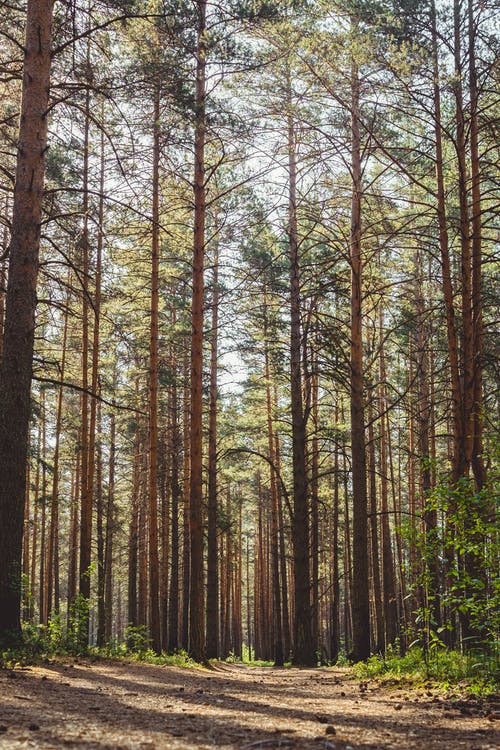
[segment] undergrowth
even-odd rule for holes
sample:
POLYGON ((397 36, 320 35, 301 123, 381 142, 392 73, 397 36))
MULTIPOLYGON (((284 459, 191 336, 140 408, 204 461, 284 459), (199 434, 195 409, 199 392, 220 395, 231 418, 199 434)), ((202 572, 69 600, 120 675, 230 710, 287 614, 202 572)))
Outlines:
POLYGON ((432 680, 440 684, 443 689, 450 689, 458 686, 467 692, 480 696, 496 693, 500 690, 500 657, 499 644, 493 644, 489 653, 479 652, 471 652, 465 653, 449 650, 443 647, 425 651, 421 646, 413 646, 403 656, 394 648, 389 648, 385 655, 375 655, 353 667, 355 676, 361 679, 383 677, 399 679, 403 677, 416 682, 432 680))
POLYGON ((22 643, 18 647, 0 651, 0 668, 10 668, 43 663, 48 659, 63 657, 82 657, 123 659, 165 666, 186 667, 198 666, 185 651, 180 650, 172 654, 165 653, 157 654, 151 649, 145 628, 127 628, 124 642, 113 639, 103 647, 91 646, 83 649, 79 643, 78 623, 69 621, 68 625, 64 625, 57 616, 45 626, 24 625, 22 643))
MULTIPOLYGON (((461 652, 449 650, 435 641, 432 648, 425 649, 418 645, 412 647, 402 656, 397 647, 389 647, 384 655, 374 655, 365 661, 352 666, 353 675, 359 679, 387 678, 407 681, 416 684, 431 680, 437 683, 444 690, 457 688, 480 697, 500 692, 500 642, 493 643, 483 652, 461 652)), ((16 648, 0 651, 0 669, 46 662, 49 658, 87 656, 95 658, 123 659, 164 666, 187 667, 198 666, 185 651, 181 650, 173 654, 156 654, 151 648, 146 629, 142 627, 128 627, 123 641, 113 639, 103 647, 91 646, 83 649, 79 644, 77 617, 65 624, 56 616, 46 627, 30 625, 23 627, 23 643, 16 648)), ((244 654, 243 662, 252 666, 271 667, 273 662, 257 660, 248 661, 248 654, 244 654)), ((348 666, 347 660, 340 659, 336 666, 348 666)), ((232 654, 227 661, 237 661, 232 654)))

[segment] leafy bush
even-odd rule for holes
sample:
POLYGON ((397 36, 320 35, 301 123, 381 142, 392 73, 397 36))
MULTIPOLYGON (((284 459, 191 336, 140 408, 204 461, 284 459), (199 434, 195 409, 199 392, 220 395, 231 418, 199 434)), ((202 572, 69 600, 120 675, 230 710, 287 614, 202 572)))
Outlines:
POLYGON ((143 625, 135 626, 129 624, 125 631, 125 642, 127 651, 136 654, 142 654, 147 652, 150 648, 151 642, 148 633, 147 627, 143 625))
POLYGON ((436 641, 433 647, 424 649, 420 646, 413 645, 402 657, 395 648, 389 647, 385 655, 374 655, 365 662, 354 665, 353 669, 356 676, 363 679, 384 676, 399 678, 405 676, 417 681, 436 680, 445 688, 462 682, 464 689, 477 694, 486 694, 497 691, 500 687, 500 644, 486 653, 462 653, 444 648, 440 642, 436 641))
POLYGON ((191 667, 196 666, 196 664, 187 653, 182 649, 172 654, 167 654, 163 652, 159 655, 150 649, 149 649, 144 653, 140 654, 139 660, 147 663, 165 666, 186 667, 191 667))
POLYGON ((403 530, 410 542, 417 545, 421 563, 415 583, 414 592, 420 601, 420 607, 415 613, 414 626, 407 633, 408 639, 419 641, 427 648, 442 647, 444 641, 449 648, 459 643, 463 650, 487 652, 500 636, 500 580, 496 575, 500 553, 495 507, 495 487, 489 486, 477 492, 471 479, 463 478, 453 485, 443 478, 426 498, 424 514, 434 514, 435 527, 417 532, 410 526, 403 530))

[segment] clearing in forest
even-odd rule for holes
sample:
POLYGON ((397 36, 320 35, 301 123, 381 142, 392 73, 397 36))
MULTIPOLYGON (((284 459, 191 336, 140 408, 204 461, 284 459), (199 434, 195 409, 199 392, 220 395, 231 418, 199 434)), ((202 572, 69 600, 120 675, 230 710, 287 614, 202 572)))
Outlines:
POLYGON ((206 748, 272 749, 277 748, 331 750, 396 750, 495 750, 500 747, 499 698, 477 699, 444 693, 429 684, 417 689, 393 681, 363 682, 351 679, 349 669, 279 669, 224 664, 214 671, 157 666, 119 661, 78 660, 0 672, 0 748, 77 748, 81 750, 136 750, 206 748))

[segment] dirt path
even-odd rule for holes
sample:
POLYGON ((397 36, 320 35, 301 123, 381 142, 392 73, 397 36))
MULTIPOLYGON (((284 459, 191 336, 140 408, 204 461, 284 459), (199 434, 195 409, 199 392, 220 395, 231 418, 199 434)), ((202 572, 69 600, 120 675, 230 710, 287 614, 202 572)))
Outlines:
POLYGON ((418 692, 396 685, 365 684, 349 679, 345 671, 338 669, 307 670, 259 668, 225 665, 218 671, 191 670, 132 663, 79 661, 75 663, 55 664, 0 673, 0 748, 41 748, 74 748, 80 750, 130 750, 232 748, 247 750, 274 748, 329 750, 390 750, 500 750, 499 702, 445 699, 430 688, 418 692))

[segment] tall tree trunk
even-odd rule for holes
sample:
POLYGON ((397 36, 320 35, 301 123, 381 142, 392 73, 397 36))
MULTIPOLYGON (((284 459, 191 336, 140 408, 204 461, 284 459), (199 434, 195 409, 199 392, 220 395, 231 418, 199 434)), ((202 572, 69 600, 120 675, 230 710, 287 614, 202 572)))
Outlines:
POLYGON ((399 597, 400 620, 402 625, 400 629, 401 636, 401 654, 406 651, 407 635, 410 620, 409 611, 409 600, 407 596, 407 592, 404 568, 401 529, 401 491, 400 452, 398 452, 397 471, 397 482, 392 444, 390 416, 387 412, 387 440, 388 460, 392 501, 392 512, 394 520, 395 530, 395 536, 397 559, 397 568, 400 586, 399 597))
MULTIPOLYGON (((99 377, 101 293, 103 231, 105 162, 104 157, 104 132, 101 130, 100 152, 99 201, 97 215, 97 242, 95 268, 95 283, 93 308, 94 316, 94 322, 92 348, 91 388, 92 392, 89 443, 89 486, 93 489, 95 461, 97 457, 96 473, 97 498, 98 511, 97 516, 97 547, 98 551, 97 570, 98 585, 97 640, 99 646, 103 646, 105 641, 105 559, 104 514, 102 484, 102 448, 101 441, 96 445, 96 420, 102 422, 101 402, 97 403, 97 393, 99 389, 99 377), (97 481, 98 474, 100 482, 97 481)), ((101 121, 104 128, 104 106, 101 104, 101 121)), ((99 435, 103 432, 99 423, 98 428, 99 435)))
POLYGON ((409 583, 411 591, 410 600, 410 619, 415 628, 419 609, 423 604, 421 596, 422 592, 420 583, 422 570, 418 544, 420 520, 420 516, 417 498, 418 491, 417 484, 415 437, 415 418, 414 385, 415 377, 413 336, 411 332, 409 336, 408 367, 408 434, 407 438, 408 452, 407 474, 408 480, 408 491, 409 529, 408 551, 409 561, 409 583))
POLYGON ((352 194, 350 243, 351 241, 351 345, 350 354, 351 376, 351 437, 353 504, 353 578, 355 582, 352 593, 353 643, 351 657, 356 661, 366 659, 370 652, 370 623, 368 577, 367 498, 363 379, 362 310, 362 293, 361 203, 362 191, 361 179, 362 175, 359 112, 359 75, 356 63, 353 60, 351 72, 351 146, 352 194))
MULTIPOLYGON (((284 660, 288 661, 292 650, 289 605, 289 594, 287 564, 287 537, 284 520, 282 490, 281 485, 278 481, 276 485, 277 491, 277 498, 278 520, 280 573, 283 625, 284 660)), ((279 435, 275 433, 274 438, 274 458, 277 471, 277 475, 281 475, 281 455, 279 435)), ((274 394, 274 404, 277 405, 277 388, 275 383, 274 394)))
MULTIPOLYGON (((96 522, 97 562, 97 623, 96 642, 99 647, 104 646, 105 640, 105 539, 104 516, 103 478, 102 455, 102 443, 100 437, 96 442, 95 476, 96 522)), ((102 433, 102 407, 100 401, 97 407, 97 431, 100 436, 102 433)))
MULTIPOLYGON (((58 387, 55 432, 55 440, 53 466, 53 477, 50 510, 50 520, 47 555, 47 614, 50 619, 54 586, 54 581, 58 576, 59 572, 58 559, 59 509, 59 474, 60 443, 62 420, 63 396, 63 385, 58 387)), ((70 293, 67 293, 62 345, 62 355, 60 367, 60 380, 64 382, 66 367, 66 351, 68 327, 70 293)), ((59 609, 58 596, 57 600, 56 613, 59 609)), ((70 285, 70 278, 68 274, 68 290, 70 285)))
MULTIPOLYGON (((130 516, 128 546, 128 602, 127 625, 131 627, 137 627, 138 623, 137 576, 138 564, 139 516, 140 472, 140 435, 139 426, 136 425, 134 437, 134 449, 132 483, 131 512, 130 516)), ((136 402, 138 394, 138 379, 136 378, 135 388, 136 402)))
MULTIPOLYGON (((98 374, 99 366, 101 296, 102 257, 103 239, 104 183, 104 133, 101 131, 100 158, 99 204, 97 219, 98 228, 95 270, 95 284, 93 310, 94 314, 94 322, 92 348, 91 391, 92 391, 89 434, 88 486, 92 496, 94 488, 94 476, 96 468, 96 456, 98 461, 97 470, 102 480, 102 444, 96 445, 96 423, 101 417, 101 404, 97 400, 97 393, 99 389, 98 374)), ((102 482, 101 487, 96 496, 98 504, 98 537, 97 542, 98 554, 97 567, 98 589, 98 620, 97 637, 99 646, 104 645, 105 631, 104 568, 104 546, 102 482)), ((103 107, 101 107, 101 118, 103 119, 103 107)))
MULTIPOLYGON (((284 662, 281 596, 279 564, 279 535, 278 512, 278 492, 276 472, 270 464, 271 511, 272 581, 274 608, 274 645, 273 652, 275 666, 283 666, 284 662)), ((267 300, 264 299, 264 344, 266 396, 267 431, 269 461, 276 467, 274 451, 274 441, 272 421, 272 407, 267 323, 267 300)))
POLYGON ((188 356, 188 346, 186 342, 183 367, 185 382, 183 398, 184 403, 183 434, 184 453, 183 462, 183 530, 182 563, 182 607, 181 630, 181 647, 187 652, 189 648, 189 603, 190 581, 190 448, 190 396, 188 378, 189 361, 188 356))
POLYGON ((237 513, 233 573, 233 597, 232 619, 233 641, 233 650, 236 658, 241 660, 243 655, 242 646, 242 589, 241 589, 242 575, 242 502, 238 499, 238 509, 237 513))
POLYGON ((224 659, 229 655, 232 649, 232 644, 231 611, 232 589, 231 585, 232 579, 232 554, 233 556, 232 533, 231 504, 231 487, 228 483, 226 498, 226 518, 227 522, 226 543, 226 554, 222 558, 224 569, 224 574, 223 578, 224 584, 224 606, 222 609, 222 623, 221 634, 223 634, 221 641, 221 654, 224 659))
POLYGON ((138 546, 138 625, 143 627, 146 631, 148 624, 148 614, 149 610, 148 587, 148 521, 149 491, 147 466, 148 462, 147 445, 147 435, 145 439, 141 439, 140 478, 139 501, 138 546))
POLYGON ((479 100, 477 79, 475 45, 475 24, 472 0, 468 0, 468 38, 470 117, 470 168, 472 201, 471 206, 472 234, 472 307, 473 323, 473 374, 474 380, 473 415, 474 424, 473 429, 474 440, 472 454, 472 466, 477 491, 481 490, 486 480, 483 456, 483 408, 482 387, 483 361, 482 270, 482 230, 481 207, 481 181, 478 122, 479 100))
MULTIPOLYGON (((92 527, 93 485, 93 460, 90 456, 89 436, 88 391, 89 327, 89 234, 88 230, 89 214, 89 142, 90 120, 90 86, 86 87, 85 102, 82 203, 83 228, 80 243, 82 266, 82 353, 81 357, 82 379, 81 406, 81 458, 80 537, 79 562, 79 594, 82 600, 78 613, 79 619, 79 644, 82 649, 87 648, 89 635, 89 618, 87 609, 89 604, 91 583, 90 578, 92 527), (92 471, 90 476, 89 469, 92 464, 92 471)), ((89 41, 87 47, 87 75, 90 76, 89 41)))
MULTIPOLYGON (((379 536, 378 527, 377 480, 376 454, 375 437, 373 423, 373 401, 371 397, 368 406, 368 417, 369 421, 368 436, 369 480, 369 506, 370 512, 369 527, 370 553, 372 580, 373 601, 372 634, 372 641, 376 653, 384 653, 385 649, 383 609, 382 604, 382 593, 380 571, 379 536)), ((370 388, 373 395, 374 389, 370 388)))
POLYGON ((468 179, 467 166, 466 122, 463 101, 461 35, 461 0, 454 0, 454 47, 455 71, 453 88, 455 96, 456 142, 458 169, 458 187, 460 218, 459 224, 461 255, 461 279, 462 283, 461 302, 462 331, 461 342, 462 368, 462 428, 461 432, 462 442, 458 461, 456 465, 457 479, 468 475, 472 459, 473 441, 474 362, 473 341, 471 246, 469 231, 469 214, 467 188, 468 179))
MULTIPOLYGON (((348 479, 347 468, 347 458, 344 452, 342 461, 343 479, 344 511, 344 535, 343 554, 344 576, 344 625, 345 651, 349 652, 352 646, 353 626, 352 599, 353 581, 352 551, 351 538, 351 526, 349 504, 348 479)), ((341 417, 342 423, 344 420, 344 410, 342 404, 341 417)))
POLYGON ((190 620, 189 652, 197 662, 206 662, 204 611, 204 583, 203 560, 204 537, 203 522, 202 453, 203 379, 203 344, 204 288, 205 223, 206 203, 205 168, 205 145, 206 133, 205 110, 206 86, 206 0, 197 0, 198 21, 197 36, 195 113, 194 220, 193 269, 191 363, 191 379, 190 492, 190 620))
MULTIPOLYGON (((179 649, 179 508, 181 496, 179 473, 179 450, 180 438, 178 409, 177 362, 174 343, 172 347, 172 359, 173 381, 171 392, 171 443, 170 447, 171 453, 171 473, 170 477, 171 485, 171 565, 168 615, 169 619, 168 634, 168 651, 172 653, 179 649)), ((176 321, 174 308, 172 323, 174 327, 176 321)))
POLYGON ((460 467, 463 462, 462 456, 463 450, 461 410, 462 406, 455 311, 453 301, 453 292, 450 261, 443 164, 442 130, 440 80, 435 1, 431 0, 430 11, 432 38, 434 121, 436 175, 437 199, 437 212, 439 231, 439 241, 441 257, 441 267, 443 294, 445 306, 447 339, 451 382, 453 421, 453 447, 454 453, 453 480, 457 480, 460 474, 460 467))
POLYGON ((74 469, 72 476, 72 480, 70 504, 70 519, 68 539, 68 581, 67 604, 67 617, 72 616, 72 611, 76 597, 77 587, 78 544, 78 513, 79 503, 80 479, 81 453, 77 452, 74 469))
POLYGON ((172 497, 171 493, 172 483, 171 479, 172 469, 172 453, 169 449, 169 443, 171 431, 171 410, 172 392, 170 388, 167 394, 166 409, 167 413, 166 426, 163 437, 159 441, 159 468, 158 473, 160 497, 160 506, 161 510, 159 542, 160 548, 160 582, 159 601, 160 617, 161 649, 166 650, 168 646, 168 604, 169 594, 170 548, 171 504, 172 497))
POLYGON ((45 390, 42 389, 40 395, 40 418, 42 423, 41 444, 39 458, 41 465, 41 497, 37 498, 41 505, 40 551, 39 560, 39 615, 40 623, 46 626, 48 624, 47 601, 47 582, 46 577, 47 555, 47 536, 46 532, 47 524, 47 439, 46 435, 47 429, 45 390))
POLYGON ((149 407, 149 457, 148 522, 149 555, 148 559, 149 577, 149 620, 150 634, 153 650, 159 654, 161 650, 159 595, 158 515, 158 377, 159 299, 159 167, 160 145, 159 139, 160 115, 160 96, 159 85, 155 85, 154 95, 153 132, 152 216, 151 286, 150 337, 149 407))
POLYGON ((313 434, 311 442, 311 457, 310 461, 311 467, 311 573, 312 581, 311 592, 312 598, 311 602, 312 608, 312 630, 313 644, 316 655, 320 650, 319 595, 320 576, 319 571, 319 481, 318 477, 319 469, 319 454, 318 431, 319 427, 318 416, 318 394, 319 382, 317 368, 317 357, 314 352, 311 358, 313 362, 313 372, 311 378, 312 415, 313 434))
POLYGON ((308 489, 306 470, 306 419, 303 402, 302 384, 301 299, 297 215, 297 195, 296 190, 297 174, 294 119, 290 74, 288 70, 287 91, 288 170, 289 174, 288 219, 288 231, 290 274, 290 376, 292 435, 293 495, 292 539, 294 566, 294 636, 293 663, 298 666, 316 666, 316 657, 312 634, 312 621, 311 600, 308 489))
MULTIPOLYGON (((472 251, 471 306, 471 319, 472 337, 470 361, 472 380, 472 393, 470 397, 471 414, 468 423, 472 436, 471 463, 476 489, 480 493, 486 482, 486 475, 483 457, 483 329, 482 304, 482 228, 481 205, 481 178, 479 152, 479 130, 478 126, 479 98, 477 79, 475 43, 476 35, 476 26, 472 0, 467 1, 468 33, 468 62, 470 106, 469 129, 471 200, 471 235, 469 239, 472 251)), ((488 580, 483 552, 485 540, 474 528, 476 519, 471 518, 470 536, 475 548, 468 553, 465 562, 469 581, 481 582, 481 600, 485 601, 488 588, 488 580)), ((471 636, 470 646, 478 646, 482 635, 478 627, 468 621, 465 635, 471 636)), ((480 496, 472 513, 488 523, 489 509, 480 496)), ((476 583, 476 591, 469 591, 469 596, 478 596, 479 592, 476 583)), ((468 368, 464 368, 466 378, 468 368)))
POLYGON ((246 537, 246 622, 247 634, 248 656, 248 660, 252 662, 252 648, 253 642, 251 621, 252 623, 251 610, 250 581, 250 537, 248 534, 246 537))
POLYGON ((217 658, 219 654, 219 624, 218 601, 219 597, 217 528, 218 523, 217 480, 217 399, 218 331, 219 294, 218 283, 218 262, 217 241, 215 241, 213 276, 211 349, 210 368, 209 419, 208 460, 208 507, 207 530, 207 602, 206 606, 207 648, 207 658, 217 658))
MULTIPOLYGON (((111 412, 110 419, 108 494, 107 500, 106 513, 105 547, 104 562, 104 590, 105 616, 104 639, 108 644, 112 636, 113 612, 113 552, 115 513, 115 472, 116 450, 116 423, 115 414, 111 412)), ((114 386, 116 383, 116 371, 114 374, 114 386)))
POLYGON ((379 464, 381 508, 382 578, 383 602, 385 638, 385 646, 392 645, 398 635, 397 620, 396 573, 394 565, 390 528, 388 489, 388 469, 387 462, 388 456, 387 435, 389 431, 388 418, 386 414, 387 405, 385 392, 386 374, 383 344, 383 308, 381 302, 379 310, 379 369, 380 395, 379 399, 381 415, 379 433, 379 464))
POLYGON ((6 296, 2 362, 0 370, 0 445, 0 644, 7 646, 17 643, 21 636, 20 618, 21 598, 21 563, 26 481, 30 403, 38 266, 47 138, 47 122, 50 76, 53 0, 28 0, 24 54, 21 111, 12 222, 7 292, 6 296))
MULTIPOLYGON (((9 245, 9 229, 6 222, 3 227, 2 235, 1 250, 0 254, 2 259, 0 262, 0 360, 1 362, 3 351, 3 339, 5 315, 5 307, 6 272, 6 263, 5 259, 8 257, 9 245)), ((9 196, 5 196, 4 213, 6 218, 9 214, 9 196)))
POLYGON ((394 563, 390 526, 388 495, 387 456, 386 433, 386 419, 385 415, 381 418, 380 431, 380 458, 381 492, 381 511, 382 571, 385 641, 386 647, 393 644, 398 635, 398 618, 396 584, 397 578, 394 563))
MULTIPOLYGON (((34 623, 35 612, 36 590, 36 564, 38 541, 38 515, 39 505, 38 500, 40 485, 40 463, 37 459, 36 466, 34 489, 33 536, 32 542, 30 579, 32 599, 30 609, 30 621, 34 623)), ((39 453, 41 444, 41 431, 42 425, 40 420, 37 428, 36 451, 36 457, 39 453)))
POLYGON ((30 531, 31 521, 30 517, 31 511, 31 483, 30 479, 31 473, 31 464, 28 458, 26 469, 26 487, 24 517, 23 542, 22 563, 23 586, 22 622, 29 622, 31 617, 32 587, 32 583, 30 573, 30 531))
MULTIPOLYGON (((332 593, 331 616, 330 651, 330 661, 334 664, 337 662, 340 650, 340 622, 339 618, 340 610, 340 586, 339 563, 339 505, 340 501, 339 492, 340 485, 339 466, 339 449, 336 444, 334 457, 333 494, 333 511, 331 544, 332 548, 332 593)), ((335 424, 338 424, 339 418, 338 395, 336 395, 335 402, 335 424)))
POLYGON ((429 340, 429 333, 425 325, 425 309, 423 283, 420 270, 423 266, 418 250, 415 259, 415 266, 416 272, 419 276, 415 284, 416 296, 415 303, 417 315, 416 342, 417 383, 418 387, 418 446, 422 494, 422 504, 426 541, 426 555, 425 564, 427 568, 427 578, 425 610, 431 619, 427 626, 435 629, 440 627, 439 570, 439 556, 436 544, 437 538, 437 511, 435 507, 429 507, 429 494, 431 490, 431 460, 429 436, 430 418, 427 341, 429 340))

